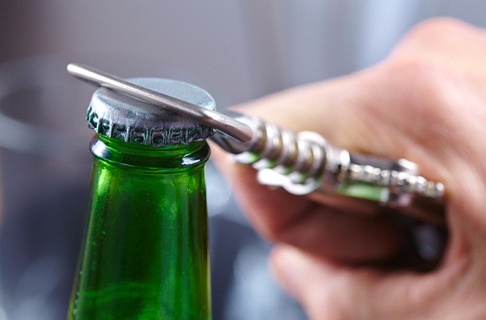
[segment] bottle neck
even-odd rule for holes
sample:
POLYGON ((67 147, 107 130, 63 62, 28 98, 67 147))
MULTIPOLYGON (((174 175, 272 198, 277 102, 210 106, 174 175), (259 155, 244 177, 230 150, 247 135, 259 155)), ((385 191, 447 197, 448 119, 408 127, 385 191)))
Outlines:
POLYGON ((186 145, 154 147, 120 141, 99 136, 92 139, 91 150, 95 157, 91 185, 91 196, 89 208, 89 219, 78 273, 70 305, 70 320, 129 319, 211 319, 208 226, 203 164, 209 157, 209 146, 203 141, 186 145))
POLYGON ((210 153, 209 147, 205 141, 197 141, 184 145, 177 145, 161 146, 157 147, 135 143, 129 143, 115 139, 111 139, 102 135, 96 135, 91 142, 90 149, 93 155, 97 158, 102 159, 116 165, 121 165, 129 167, 134 167, 143 168, 147 170, 160 170, 164 169, 175 170, 183 170, 203 164, 208 160, 210 153))

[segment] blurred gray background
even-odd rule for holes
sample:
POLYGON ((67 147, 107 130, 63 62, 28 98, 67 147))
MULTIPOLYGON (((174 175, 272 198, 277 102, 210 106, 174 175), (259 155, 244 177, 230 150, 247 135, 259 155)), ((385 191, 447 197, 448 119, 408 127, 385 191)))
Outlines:
MULTIPOLYGON (((193 83, 209 91, 222 108, 290 87, 349 73, 380 61, 411 26, 432 16, 454 16, 479 26, 486 26, 486 1, 478 0, 287 0, 156 1, 140 0, 0 0, 0 155, 4 205, 0 237, 0 320, 9 319, 65 319, 66 312, 85 216, 86 197, 91 160, 87 145, 92 134, 86 127, 84 115, 93 88, 69 77, 64 70, 67 62, 82 62, 123 77, 142 76, 168 77, 193 83)), ((266 257, 271 246, 255 234, 234 202, 229 189, 210 162, 207 169, 211 234, 214 319, 306 319, 298 304, 280 290, 269 274, 266 257)))

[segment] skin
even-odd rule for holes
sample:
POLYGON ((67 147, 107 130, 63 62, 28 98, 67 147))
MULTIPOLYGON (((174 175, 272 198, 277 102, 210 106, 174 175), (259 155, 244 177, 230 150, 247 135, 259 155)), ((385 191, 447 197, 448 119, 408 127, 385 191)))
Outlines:
POLYGON ((270 259, 277 281, 299 301, 312 319, 477 319, 486 317, 486 207, 486 142, 486 47, 486 32, 455 20, 435 19, 423 23, 412 29, 381 64, 354 74, 281 92, 237 107, 241 112, 258 116, 295 132, 306 130, 318 131, 331 143, 354 152, 395 159, 406 158, 418 164, 422 175, 431 180, 443 182, 446 187, 447 225, 450 235, 444 258, 438 267, 428 273, 418 273, 403 268, 383 267, 379 263, 394 260, 404 241, 396 228, 380 216, 370 218, 330 209, 302 197, 292 196, 282 190, 272 190, 257 183, 253 169, 237 164, 215 147, 213 157, 236 191, 238 199, 252 224, 260 234, 276 244, 270 259))

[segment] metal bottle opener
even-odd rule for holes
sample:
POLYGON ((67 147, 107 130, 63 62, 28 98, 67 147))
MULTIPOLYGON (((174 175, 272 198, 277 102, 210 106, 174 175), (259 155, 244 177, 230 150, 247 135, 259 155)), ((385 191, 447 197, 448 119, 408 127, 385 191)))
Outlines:
POLYGON ((210 139, 228 152, 234 154, 237 161, 251 165, 258 171, 258 181, 263 184, 276 187, 281 187, 293 194, 306 196, 323 204, 356 213, 373 214, 390 210, 409 215, 429 223, 440 225, 444 223, 445 208, 444 203, 444 187, 442 183, 432 182, 419 175, 419 169, 416 164, 405 159, 391 160, 358 155, 330 144, 320 135, 314 132, 301 132, 296 134, 260 119, 233 112, 218 112, 201 108, 181 100, 136 85, 117 77, 84 65, 69 64, 67 68, 69 73, 79 78, 126 94, 185 116, 205 124, 214 129, 214 134, 210 139))

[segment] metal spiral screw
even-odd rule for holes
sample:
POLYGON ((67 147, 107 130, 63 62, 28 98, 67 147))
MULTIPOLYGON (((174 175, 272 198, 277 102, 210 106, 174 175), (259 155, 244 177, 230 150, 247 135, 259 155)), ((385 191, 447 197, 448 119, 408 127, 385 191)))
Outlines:
MULTIPOLYGON (((301 184, 310 179, 319 179, 323 174, 326 162, 326 154, 324 145, 306 138, 302 135, 296 135, 289 131, 272 124, 259 119, 251 118, 254 123, 250 125, 254 128, 255 136, 247 145, 247 151, 236 155, 235 158, 240 162, 253 165, 257 170, 271 169, 280 174, 288 176, 292 183, 301 184)), ((240 118, 239 121, 246 121, 240 118)))

